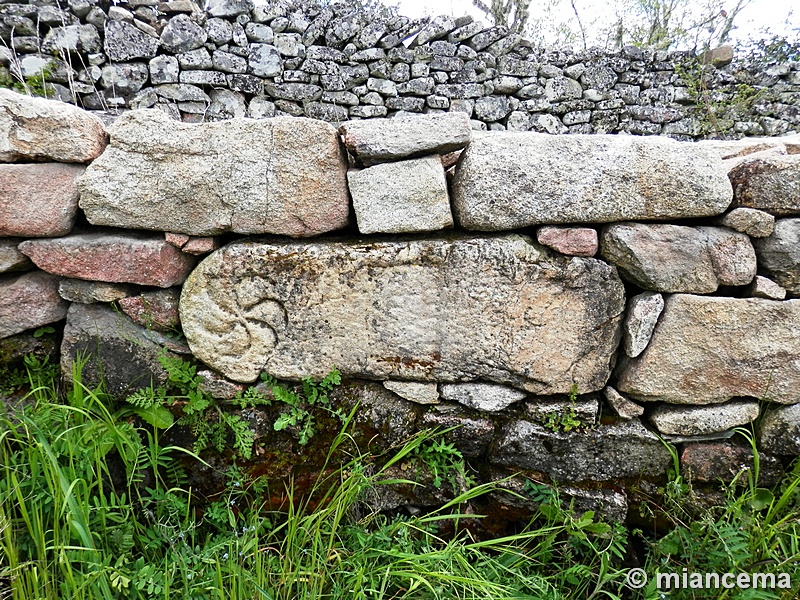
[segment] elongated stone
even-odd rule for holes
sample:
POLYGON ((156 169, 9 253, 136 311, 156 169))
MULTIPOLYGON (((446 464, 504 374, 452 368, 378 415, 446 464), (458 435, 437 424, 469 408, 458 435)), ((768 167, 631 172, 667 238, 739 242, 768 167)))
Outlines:
POLYGON ((732 190, 722 161, 714 150, 653 136, 642 137, 587 135, 554 136, 529 132, 500 133, 475 139, 464 152, 456 170, 452 193, 457 221, 466 229, 486 231, 506 230, 542 224, 595 223, 637 219, 660 219, 711 216, 722 213, 732 201, 732 190))
POLYGON ((781 286, 785 288, 790 295, 796 296, 800 295, 800 218, 777 219, 772 235, 754 241, 759 266, 762 271, 781 286))
POLYGON ((159 111, 141 110, 122 114, 111 129, 112 141, 107 151, 90 166, 80 183, 81 205, 91 223, 116 227, 146 229, 205 236, 228 232, 253 234, 268 233, 301 237, 314 235, 343 227, 348 222, 349 204, 346 182, 346 161, 335 129, 327 123, 304 118, 236 119, 219 123, 187 124, 175 122, 159 111))
POLYGON ((696 407, 661 405, 657 407, 649 417, 650 422, 662 433, 670 435, 690 436, 695 435, 704 435, 722 431, 751 422, 758 417, 759 411, 758 403, 754 401, 734 401, 727 403, 696 407))
POLYGON ((585 392, 601 389, 608 378, 611 358, 619 340, 625 291, 614 269, 598 259, 552 257, 522 236, 511 235, 493 238, 459 237, 433 240, 328 242, 312 244, 236 242, 213 253, 192 273, 183 288, 180 310, 184 332, 195 356, 230 379, 242 382, 255 381, 262 369, 282 380, 324 376, 334 364, 347 377, 449 382, 482 380, 507 384, 540 394, 568 393, 575 383, 585 392))
POLYGON ((735 397, 752 397, 786 404, 800 402, 800 300, 778 302, 765 299, 712 297, 677 294, 669 297, 647 349, 636 359, 623 359, 618 374, 617 390, 635 399, 645 401, 662 401, 675 404, 707 404, 720 403, 735 397))

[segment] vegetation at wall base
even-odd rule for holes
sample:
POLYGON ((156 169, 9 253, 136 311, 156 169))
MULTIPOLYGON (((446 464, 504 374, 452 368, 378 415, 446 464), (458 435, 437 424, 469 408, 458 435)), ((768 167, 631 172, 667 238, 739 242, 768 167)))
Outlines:
POLYGON ((309 493, 298 496, 294 486, 287 485, 285 506, 279 511, 265 505, 266 483, 249 477, 235 463, 226 470, 226 490, 209 503, 200 503, 187 486, 180 458, 202 462, 204 457, 188 449, 163 444, 163 431, 140 418, 131 403, 113 403, 100 387, 91 389, 82 383, 81 361, 76 361, 71 381, 61 386, 56 368, 45 360, 28 359, 24 368, 29 394, 0 423, 0 597, 20 600, 57 599, 145 599, 492 598, 572 599, 659 598, 796 598, 800 585, 800 467, 796 467, 776 491, 758 488, 758 460, 745 485, 731 484, 725 502, 698 515, 685 511, 683 502, 692 490, 674 474, 666 507, 675 527, 666 535, 653 537, 596 519, 592 512, 577 514, 561 500, 556 487, 531 481, 525 485, 524 497, 539 504, 533 521, 506 537, 486 539, 476 534, 480 517, 470 510, 471 503, 487 493, 501 493, 503 481, 477 485, 462 478, 454 498, 435 510, 413 516, 378 509, 375 492, 395 484, 414 485, 389 475, 393 466, 415 461, 439 468, 440 484, 457 479, 460 453, 435 433, 421 432, 384 456, 361 455, 349 431, 357 408, 343 416, 343 427, 331 443, 326 464, 309 493), (658 570, 790 572, 795 586, 792 590, 677 590, 665 595, 651 587, 637 592, 626 587, 625 574, 631 566, 642 566, 650 574, 658 570), (645 549, 636 556, 637 544, 645 549))

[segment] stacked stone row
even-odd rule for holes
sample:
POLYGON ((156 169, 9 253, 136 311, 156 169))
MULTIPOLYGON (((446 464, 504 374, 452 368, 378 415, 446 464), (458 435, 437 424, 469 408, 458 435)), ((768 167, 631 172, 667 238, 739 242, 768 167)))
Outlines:
POLYGON ((700 71, 695 56, 627 47, 619 51, 543 52, 503 27, 486 27, 470 18, 440 17, 418 21, 359 13, 343 5, 324 6, 312 1, 280 2, 254 7, 249 0, 215 0, 202 11, 191 0, 134 0, 108 7, 93 0, 72 0, 64 9, 55 4, 3 4, 0 8, 0 33, 8 46, 0 51, 0 63, 10 76, 31 77, 46 69, 51 93, 89 109, 115 111, 156 106, 177 119, 191 122, 239 117, 306 116, 331 122, 417 113, 466 112, 474 128, 562 133, 628 133, 693 139, 725 132, 731 136, 780 134, 799 129, 800 63, 742 65, 716 70, 731 61, 732 55, 714 54, 700 71), (743 87, 753 92, 742 97, 743 87))
MULTIPOLYGON (((350 389, 428 426, 461 424, 464 455, 488 462, 494 474, 522 469, 577 484, 661 477, 672 461, 656 432, 682 445, 683 464, 699 482, 735 476, 751 450, 728 436, 762 416, 758 437, 762 465, 779 466, 781 459, 800 455, 800 299, 800 142, 795 138, 692 144, 656 137, 547 135, 515 132, 472 133, 468 116, 458 113, 344 123, 339 130, 316 119, 282 118, 199 124, 177 123, 159 110, 134 110, 119 117, 107 134, 97 117, 63 104, 0 91, 0 272, 0 337, 4 348, 23 347, 37 328, 65 321, 59 360, 68 375, 79 353, 94 352, 83 374, 88 385, 102 377, 117 398, 166 376, 157 359, 163 348, 202 360, 206 389, 221 400, 229 399, 264 372, 286 381, 323 376, 335 364, 348 379, 374 381, 350 389), (552 415, 570 414, 584 429, 552 431, 543 425, 552 415), (601 410, 619 417, 600 420, 601 410)), ((272 430, 260 431, 259 443, 268 446, 272 430)), ((608 490, 623 511, 626 496, 608 490)))

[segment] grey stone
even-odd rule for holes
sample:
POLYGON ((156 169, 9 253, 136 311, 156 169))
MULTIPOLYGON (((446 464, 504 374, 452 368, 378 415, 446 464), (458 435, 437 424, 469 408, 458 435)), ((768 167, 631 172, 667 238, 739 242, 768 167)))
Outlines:
POLYGON ((264 86, 266 93, 275 98, 299 102, 312 101, 320 100, 322 93, 322 87, 312 84, 294 83, 272 84, 267 83, 264 86))
POLYGON ((643 475, 662 476, 671 464, 671 455, 658 437, 643 427, 637 419, 613 424, 601 424, 597 428, 584 431, 564 433, 550 431, 539 425, 525 421, 511 421, 501 431, 491 456, 492 461, 497 464, 542 472, 559 482, 588 480, 603 481, 624 478, 638 478, 643 475))
POLYGON ((222 377, 219 374, 207 369, 197 371, 197 375, 201 380, 198 388, 215 399, 229 401, 245 391, 246 386, 231 382, 222 377))
POLYGON ((0 162, 30 161, 89 162, 101 154, 107 144, 107 135, 100 119, 72 105, 18 94, 9 90, 0 89, 0 162))
POLYGON ((337 125, 343 121, 347 120, 349 114, 347 108, 333 103, 323 102, 312 102, 304 103, 305 114, 310 118, 326 121, 337 125))
POLYGON ((384 106, 366 105, 368 106, 361 105, 350 107, 349 112, 350 116, 365 118, 383 117, 387 115, 387 108, 384 106))
POLYGON ((786 297, 786 290, 771 280, 761 276, 756 276, 748 290, 748 294, 753 297, 764 298, 774 300, 784 300, 786 297))
POLYGON ((345 123, 338 129, 344 138, 345 145, 350 152, 365 164, 419 156, 434 153, 444 154, 462 148, 468 144, 471 138, 468 116, 457 112, 425 116, 396 118, 384 121, 360 121, 345 123))
POLYGON ((248 94, 259 95, 263 94, 263 80, 253 75, 239 74, 232 74, 227 76, 228 85, 232 90, 242 92, 248 94))
POLYGON ((453 223, 444 171, 440 157, 436 155, 427 157, 377 165, 358 171, 349 171, 348 181, 360 233, 399 233, 436 230, 453 227, 453 223))
POLYGON ((486 412, 494 412, 502 410, 523 399, 527 396, 527 392, 501 385, 477 382, 473 383, 440 384, 439 389, 441 398, 447 401, 456 402, 475 410, 486 412))
POLYGON ((631 298, 628 303, 626 317, 623 327, 623 342, 625 353, 630 357, 634 358, 641 354, 647 346, 664 307, 664 300, 661 294, 653 292, 645 292, 631 298))
POLYGON ((405 399, 420 404, 437 404, 440 402, 438 388, 436 383, 409 382, 393 381, 385 381, 383 384, 385 388, 405 399))
POLYGON ((66 316, 68 304, 58 294, 58 278, 39 270, 18 275, 0 276, 0 338, 5 338, 29 329, 40 327, 61 320, 66 316))
POLYGON ((205 71, 201 70, 186 70, 180 72, 179 79, 180 83, 198 86, 225 86, 227 83, 227 79, 224 73, 209 70, 205 71))
POLYGON ((579 77, 581 83, 588 88, 594 89, 600 91, 606 91, 611 89, 616 83, 618 78, 615 72, 608 67, 600 65, 589 65, 586 69, 579 77))
POLYGON ((295 236, 313 235, 343 227, 348 220, 348 198, 346 184, 346 164, 335 129, 319 121, 283 118, 267 121, 236 120, 222 124, 213 123, 194 125, 176 123, 154 111, 131 111, 119 117, 112 128, 112 143, 103 156, 92 164, 81 181, 81 206, 92 224, 176 232, 204 236, 229 231, 244 233, 273 233, 295 236))
POLYGON ((296 33, 274 33, 272 44, 276 48, 280 55, 287 57, 296 57, 301 55, 305 49, 301 42, 301 36, 296 33))
POLYGON ((477 99, 475 103, 474 112, 474 116, 478 119, 488 122, 499 121, 507 116, 512 111, 512 104, 510 96, 486 96, 477 99))
POLYGON ((91 389, 103 382, 107 390, 113 397, 121 399, 143 388, 163 383, 167 376, 158 359, 163 348, 146 335, 146 331, 133 323, 126 316, 103 305, 73 303, 69 309, 61 349, 61 369, 64 376, 71 377, 73 365, 79 355, 87 359, 82 369, 82 382, 91 389))
POLYGON ((664 224, 618 223, 606 227, 601 236, 601 255, 619 268, 622 275, 643 289, 664 292, 710 293, 715 291, 719 285, 747 285, 755 275, 756 264, 755 253, 747 236, 722 228, 690 227, 664 224))
POLYGON ((275 38, 274 31, 269 27, 263 24, 251 22, 245 25, 245 32, 248 39, 253 42, 259 43, 272 44, 275 38))
POLYGON ((177 56, 178 61, 181 69, 195 70, 196 69, 212 69, 212 63, 211 56, 206 48, 202 47, 197 49, 182 53, 177 56))
POLYGON ((800 295, 800 218, 777 219, 772 235, 768 237, 754 240, 754 244, 759 266, 761 271, 787 290, 790 295, 796 296, 800 295))
POLYGON ((621 419, 629 420, 640 417, 644 414, 644 408, 640 405, 628 399, 622 395, 612 387, 608 386, 603 389, 604 397, 609 405, 621 419))
POLYGON ((149 64, 150 80, 153 85, 175 83, 179 81, 179 68, 178 61, 174 56, 160 55, 150 60, 149 64))
POLYGON ((376 92, 386 97, 393 97, 398 95, 397 85, 393 82, 386 79, 383 79, 370 77, 366 82, 368 90, 376 92))
POLYGON ((161 34, 160 40, 163 48, 169 52, 174 53, 181 53, 201 47, 206 42, 207 36, 206 31, 196 23, 186 14, 179 14, 168 21, 161 34))
POLYGON ((247 59, 227 52, 217 50, 213 52, 212 60, 213 68, 228 73, 246 73, 248 65, 247 59))
POLYGON ((139 91, 147 81, 149 73, 147 65, 143 63, 116 63, 103 67, 100 82, 102 87, 112 90, 115 94, 124 95, 129 95, 139 91))
POLYGON ((212 17, 231 17, 247 13, 254 9, 254 4, 252 0, 207 0, 205 9, 212 17))
POLYGON ((502 38, 508 35, 508 29, 504 26, 496 26, 484 30, 469 38, 465 43, 477 51, 480 51, 502 38))
POLYGON ((724 402, 735 397, 750 397, 788 404, 800 401, 800 346, 800 301, 792 300, 781 302, 752 298, 709 297, 677 294, 668 297, 657 327, 646 350, 636 359, 623 359, 618 370, 617 390, 635 399, 645 401, 661 401, 677 404, 708 404, 724 402))
MULTIPOLYGON (((711 150, 656 137, 578 135, 556 136, 531 133, 513 132, 481 137, 470 144, 458 165, 453 183, 453 204, 457 219, 467 229, 490 231, 513 229, 540 224, 591 223, 638 219, 688 218, 694 216, 712 216, 722 213, 731 202, 731 189, 721 158, 711 150), (559 178, 552 177, 553 172, 558 172, 559 178)), ((532 115, 532 126, 540 115, 532 115)))
POLYGON ((734 209, 719 219, 719 224, 724 226, 746 234, 751 237, 757 238, 761 238, 770 236, 774 230, 775 218, 773 215, 753 208, 740 207, 734 209))
POLYGON ((161 97, 180 102, 210 102, 210 98, 201 88, 184 83, 177 83, 175 84, 163 84, 159 85, 154 88, 157 95, 161 97))
POLYGON ((69 26, 56 27, 52 28, 45 36, 42 42, 42 52, 49 53, 56 51, 68 52, 73 51, 78 51, 86 53, 93 53, 100 52, 102 45, 101 40, 96 28, 91 25, 67 25, 69 26))
MULTIPOLYGON (((424 98, 400 97, 390 97, 385 100, 385 105, 388 109, 400 111, 393 116, 393 118, 410 116, 410 113, 418 113, 423 111, 425 103, 424 98)), ((434 114, 432 112, 428 114, 434 114)))
POLYGON ((133 25, 123 21, 115 20, 110 20, 105 24, 104 39, 104 50, 108 59, 113 62, 122 62, 140 58, 149 59, 155 57, 159 47, 159 40, 141 31, 133 25))
POLYGON ((265 96, 255 96, 250 102, 248 106, 248 116, 255 119, 260 119, 275 117, 275 104, 265 96))
POLYGON ((562 123, 558 117, 548 114, 542 115, 538 114, 536 115, 531 115, 530 122, 530 129, 537 132, 551 134, 551 135, 568 133, 567 127, 562 123))
POLYGON ((207 117, 211 120, 225 120, 244 117, 247 111, 245 98, 242 94, 226 89, 214 89, 210 91, 211 103, 208 108, 207 117))
POLYGON ((524 404, 524 413, 536 422, 541 423, 546 423, 551 416, 559 418, 568 414, 571 420, 577 420, 583 426, 594 426, 599 413, 599 400, 593 396, 573 399, 556 397, 545 397, 532 399, 524 404))
POLYGON ((562 259, 544 255, 527 238, 513 235, 487 239, 451 236, 446 239, 395 241, 292 243, 235 242, 209 255, 185 284, 181 302, 181 324, 195 356, 235 381, 253 381, 263 369, 282 380, 325 375, 335 363, 344 377, 448 382, 478 380, 507 384, 540 394, 567 393, 575 383, 586 392, 603 388, 608 377, 611 357, 618 342, 625 293, 613 269, 599 260, 578 258, 562 259))
POLYGON ((439 405, 423 413, 420 422, 420 427, 438 431, 449 430, 442 435, 446 441, 454 445, 462 454, 466 458, 483 458, 489 450, 496 428, 492 420, 485 418, 477 417, 456 405, 439 405))
POLYGON ((413 41, 411 46, 420 46, 445 37, 456 28, 455 22, 451 16, 442 15, 434 18, 424 27, 421 30, 413 41))
POLYGON ((780 455, 797 456, 800 452, 800 404, 795 404, 785 407, 781 407, 767 411, 761 423, 759 430, 759 441, 758 446, 761 451, 780 455))
POLYGON ((30 270, 34 266, 29 258, 19 251, 17 246, 23 240, 19 239, 6 238, 0 240, 0 274, 5 273, 30 270))
POLYGON ((660 405, 652 413, 648 419, 662 434, 684 436, 705 435, 726 430, 749 423, 759 416, 759 404, 754 401, 733 401, 722 404, 717 404, 699 407, 692 407, 660 405))
POLYGON ((136 287, 128 284, 120 284, 82 280, 78 279, 65 278, 60 280, 58 287, 58 294, 67 301, 88 304, 100 302, 105 303, 110 303, 131 295, 136 292, 136 287))
POLYGON ((546 99, 551 102, 556 102, 573 99, 578 99, 582 97, 583 92, 580 83, 568 77, 559 76, 546 81, 544 94, 546 99))
POLYGON ((233 31, 231 23, 221 18, 213 18, 208 19, 204 27, 207 34, 207 41, 219 45, 225 44, 232 39, 233 31))
POLYGON ((734 205, 759 209, 778 216, 800 214, 800 155, 795 154, 786 156, 774 155, 743 161, 731 170, 729 174, 734 190, 734 205))
POLYGON ((248 57, 248 67, 251 74, 261 77, 272 77, 279 76, 283 70, 283 62, 277 50, 274 46, 267 44, 252 44, 250 53, 248 57))

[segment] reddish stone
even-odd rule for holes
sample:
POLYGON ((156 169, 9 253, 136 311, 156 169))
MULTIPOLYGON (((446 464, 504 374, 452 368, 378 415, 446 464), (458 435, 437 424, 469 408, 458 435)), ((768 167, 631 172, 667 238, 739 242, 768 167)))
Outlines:
MULTIPOLYGON (((729 442, 721 441, 717 442, 689 443, 684 447, 681 457, 681 466, 690 476, 692 480, 700 482, 730 482, 741 471, 753 468, 753 454, 751 448, 729 442)), ((760 484, 769 485, 777 481, 781 472, 780 464, 775 457, 761 453, 760 457, 761 467, 761 475, 760 484)), ((740 483, 747 483, 746 474, 741 476, 740 483)))
POLYGON ((219 243, 215 237, 192 237, 182 248, 183 252, 194 255, 201 255, 209 253, 219 248, 219 243))
POLYGON ((79 195, 76 180, 85 171, 85 166, 52 163, 40 164, 0 164, 0 236, 50 237, 67 235, 74 225, 77 212, 79 195))
POLYGON ((40 271, 36 271, 11 277, 0 277, 0 338, 4 338, 26 330, 42 326, 63 319, 66 315, 69 304, 58 295, 58 278, 40 271))
POLYGON ((33 260, 35 264, 44 270, 54 274, 81 279, 114 283, 133 283, 167 288, 181 283, 185 280, 195 263, 195 259, 166 242, 161 235, 102 233, 87 233, 61 238, 42 240, 29 240, 20 244, 19 249, 33 260))
POLYGON ((178 248, 182 248, 190 239, 190 235, 179 233, 165 232, 165 240, 170 244, 178 248))
POLYGON ((598 250, 598 235, 596 230, 583 227, 570 227, 544 226, 537 231, 537 239, 539 243, 566 255, 588 257, 594 256, 598 250))
POLYGON ((178 309, 180 294, 180 288, 175 288, 144 293, 120 299, 118 303, 122 311, 130 317, 133 321, 150 329, 166 332, 174 331, 179 325, 180 320, 178 309))

